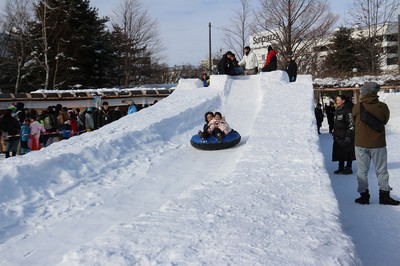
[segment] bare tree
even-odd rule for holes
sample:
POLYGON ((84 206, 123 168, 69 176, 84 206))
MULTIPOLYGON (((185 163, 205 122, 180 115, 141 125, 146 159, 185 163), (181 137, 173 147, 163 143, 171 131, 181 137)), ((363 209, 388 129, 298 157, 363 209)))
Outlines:
POLYGON ((40 37, 34 42, 40 46, 39 50, 34 50, 32 54, 33 57, 40 66, 44 69, 45 73, 44 89, 48 89, 50 84, 50 73, 49 52, 50 48, 49 43, 50 43, 49 39, 49 35, 48 31, 54 31, 54 28, 47 25, 48 12, 54 9, 49 5, 48 0, 40 0, 34 4, 34 8, 36 13, 36 16, 39 21, 40 31, 40 37))
POLYGON ((366 38, 366 48, 369 53, 369 58, 370 62, 369 67, 372 74, 376 74, 379 71, 381 62, 382 44, 384 40, 380 37, 384 34, 386 29, 395 18, 395 14, 399 12, 400 4, 400 0, 353 0, 353 8, 349 11, 350 16, 347 22, 360 27, 365 30, 366 36, 361 36, 366 38))
POLYGON ((315 56, 313 49, 321 39, 324 39, 332 30, 338 18, 337 16, 330 12, 330 8, 327 0, 260 0, 260 8, 256 15, 256 21, 257 27, 261 30, 268 32, 272 37, 275 48, 281 55, 294 54, 298 61, 300 69, 306 72, 314 72, 317 70, 309 67, 314 65, 313 59, 315 56))
POLYGON ((223 28, 224 34, 224 41, 228 48, 234 52, 237 55, 243 56, 243 50, 246 45, 247 38, 250 36, 251 32, 251 21, 250 21, 252 13, 250 7, 249 0, 241 0, 241 9, 234 11, 234 15, 230 18, 230 26, 223 28))
POLYGON ((144 61, 150 63, 164 48, 158 35, 158 22, 150 17, 141 0, 124 0, 119 8, 114 12, 115 16, 113 20, 113 29, 122 29, 123 41, 123 60, 124 84, 127 88, 135 75, 139 76, 140 68, 133 67, 138 64, 143 64, 144 61))
POLYGON ((32 16, 30 10, 31 0, 8 0, 5 7, 4 28, 7 35, 9 36, 7 44, 5 48, 7 49, 11 57, 11 58, 15 60, 16 69, 15 78, 15 83, 14 88, 16 94, 19 89, 22 77, 22 70, 27 58, 26 43, 28 27, 28 23, 32 16))

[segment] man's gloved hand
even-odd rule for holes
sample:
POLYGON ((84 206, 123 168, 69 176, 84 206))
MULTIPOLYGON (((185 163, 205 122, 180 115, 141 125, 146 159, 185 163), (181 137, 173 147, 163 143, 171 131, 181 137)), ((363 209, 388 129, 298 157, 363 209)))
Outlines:
POLYGON ((344 139, 345 143, 349 144, 353 142, 352 141, 350 137, 345 137, 345 141, 344 139))

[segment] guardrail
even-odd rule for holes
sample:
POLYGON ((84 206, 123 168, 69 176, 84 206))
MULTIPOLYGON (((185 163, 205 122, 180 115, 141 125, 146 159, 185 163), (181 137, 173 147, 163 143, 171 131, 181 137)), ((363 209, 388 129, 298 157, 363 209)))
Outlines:
POLYGON ((51 105, 55 105, 59 103, 68 108, 81 108, 94 107, 94 100, 100 97, 104 101, 108 101, 110 106, 121 106, 119 107, 127 106, 126 100, 131 99, 138 105, 148 105, 156 100, 160 100, 168 96, 173 93, 174 88, 158 88, 146 89, 134 88, 136 89, 116 90, 90 90, 62 91, 19 93, 0 93, 0 110, 5 110, 10 105, 17 102, 23 102, 26 108, 44 109, 51 105))
MULTIPOLYGON (((314 91, 319 92, 340 91, 358 91, 362 88, 360 87, 343 87, 333 88, 328 87, 324 88, 314 88, 314 91)), ((381 86, 381 90, 385 91, 386 92, 400 92, 400 85, 396 86, 395 85, 393 86, 381 86)))
POLYGON ((50 100, 79 99, 92 99, 98 96, 105 98, 120 98, 143 97, 167 97, 175 90, 171 88, 169 89, 163 88, 161 89, 136 89, 132 90, 110 91, 75 91, 62 92, 64 91, 45 93, 38 92, 24 93, 0 93, 0 101, 7 101, 30 100, 37 100, 42 101, 52 99, 50 100))

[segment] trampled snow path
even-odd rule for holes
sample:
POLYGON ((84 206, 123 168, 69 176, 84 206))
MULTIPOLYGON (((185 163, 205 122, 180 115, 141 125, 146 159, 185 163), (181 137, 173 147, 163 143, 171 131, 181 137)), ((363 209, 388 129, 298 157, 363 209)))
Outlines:
MULTIPOLYGON (((369 188, 371 196, 371 204, 368 206, 361 206, 354 203, 354 199, 358 197, 357 188, 357 179, 356 175, 357 165, 356 161, 353 162, 353 168, 354 174, 349 176, 334 175, 333 171, 337 169, 337 162, 331 162, 332 146, 332 137, 328 132, 326 120, 324 122, 326 127, 323 130, 323 134, 320 135, 320 147, 325 156, 326 169, 330 174, 333 189, 339 204, 342 225, 347 234, 351 237, 364 266, 386 265, 395 266, 400 265, 400 254, 398 251, 400 244, 400 210, 399 206, 385 206, 379 205, 379 190, 376 176, 372 163, 369 173, 369 188)), ((389 107, 391 115, 389 122, 386 126, 386 135, 388 155, 388 168, 390 177, 389 182, 393 189, 392 194, 395 199, 400 199, 400 164, 399 160, 400 142, 399 133, 400 135, 400 93, 380 93, 380 100, 386 103, 389 107)))
POLYGON ((54 144, 44 150, 1 162, 0 265, 115 265, 198 264, 217 265, 224 264, 247 265, 356 265, 360 263, 351 240, 342 230, 339 220, 339 211, 324 164, 313 122, 311 77, 301 77, 296 84, 290 84, 283 71, 248 77, 228 78, 224 76, 212 76, 211 88, 197 88, 194 81, 183 81, 172 95, 152 107, 122 119, 97 131, 54 144), (220 110, 226 116, 230 125, 242 134, 242 142, 235 148, 223 151, 208 152, 195 150, 189 144, 190 137, 203 125, 203 113, 208 110, 220 110))

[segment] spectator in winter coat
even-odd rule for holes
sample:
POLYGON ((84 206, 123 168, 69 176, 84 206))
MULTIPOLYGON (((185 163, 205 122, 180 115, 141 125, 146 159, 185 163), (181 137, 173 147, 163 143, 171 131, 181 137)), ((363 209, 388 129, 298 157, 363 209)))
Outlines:
POLYGON ((329 127, 329 133, 331 133, 333 132, 334 122, 335 109, 334 105, 332 101, 330 101, 330 104, 325 106, 325 112, 326 114, 329 127))
POLYGON ((399 205, 400 201, 390 198, 389 174, 387 170, 387 160, 386 137, 384 125, 386 125, 390 116, 390 112, 388 106, 384 103, 379 101, 377 94, 381 87, 375 82, 365 82, 361 89, 361 96, 360 101, 353 108, 353 118, 355 122, 355 150, 357 162, 357 168, 358 190, 361 196, 355 200, 356 203, 363 204, 369 204, 370 197, 368 187, 368 173, 371 160, 373 162, 378 181, 379 189, 379 203, 386 205, 399 205), (383 129, 379 131, 374 129, 361 119, 361 103, 366 111, 372 115, 383 124, 383 129))
POLYGON ((45 148, 54 142, 58 141, 58 138, 56 138, 56 132, 60 129, 58 116, 59 110, 58 112, 55 106, 49 106, 46 113, 43 121, 45 130, 47 134, 43 135, 43 141, 45 148))
POLYGON ((234 55, 231 51, 228 51, 227 53, 223 55, 217 66, 218 68, 218 72, 219 74, 234 75, 234 66, 232 62, 234 55))
POLYGON ((288 56, 286 60, 287 61, 286 70, 286 71, 289 77, 289 81, 291 82, 295 82, 297 77, 297 63, 293 60, 292 56, 288 56))
POLYGON ((222 131, 223 135, 226 135, 230 133, 231 131, 231 129, 225 119, 220 112, 215 112, 215 114, 214 118, 218 127, 218 129, 222 131))
POLYGON ((318 134, 322 134, 320 132, 320 128, 321 128, 324 117, 322 109, 321 110, 322 106, 319 102, 315 108, 315 118, 316 118, 318 134))
POLYGON ((87 132, 93 131, 95 128, 95 126, 93 117, 92 112, 92 108, 87 108, 87 110, 85 116, 85 127, 87 132))
POLYGON ((116 121, 120 119, 123 115, 122 112, 118 106, 112 111, 112 121, 116 121))
POLYGON ((232 54, 234 55, 230 58, 231 62, 232 66, 233 64, 233 75, 241 75, 243 73, 243 69, 240 65, 239 67, 239 63, 236 58, 235 54, 232 54))
POLYGON ((78 127, 79 127, 77 119, 77 115, 72 111, 73 112, 69 112, 70 119, 66 121, 69 121, 71 126, 71 136, 74 136, 78 134, 78 127))
POLYGON ((201 80, 202 80, 204 87, 208 87, 210 85, 210 81, 206 73, 203 73, 202 76, 201 80))
POLYGON ((271 47, 273 46, 268 46, 268 52, 267 56, 266 61, 262 69, 262 72, 268 72, 277 70, 277 52, 271 47))
POLYGON ((21 125, 23 124, 27 116, 27 109, 24 108, 24 103, 20 102, 17 102, 16 105, 16 114, 15 118, 18 120, 21 125))
POLYGON ((26 118, 24 121, 24 122, 21 127, 20 134, 20 140, 21 150, 21 154, 25 154, 29 152, 30 150, 28 146, 28 143, 31 130, 30 127, 30 118, 26 118))
POLYGON ((6 137, 5 139, 6 149, 6 153, 5 157, 9 159, 11 152, 12 156, 16 156, 18 145, 19 139, 19 135, 20 125, 17 119, 12 115, 15 108, 13 108, 9 107, 6 111, 2 118, 0 120, 0 130, 4 132, 6 137))
POLYGON ((62 107, 62 105, 61 104, 57 104, 56 109, 57 114, 58 114, 57 118, 58 124, 58 130, 62 130, 61 129, 64 123, 70 119, 70 113, 66 107, 62 107), (62 109, 57 109, 60 108, 62 109))
POLYGON ((334 174, 343 174, 347 175, 353 173, 352 168, 352 161, 355 160, 354 141, 354 124, 352 115, 351 104, 347 102, 347 97, 344 95, 338 95, 336 98, 336 102, 337 108, 335 113, 333 135, 334 143, 333 141, 332 161, 338 161, 339 163, 338 170, 334 171, 334 174), (346 167, 344 166, 346 161, 346 167))
POLYGON ((138 111, 138 107, 137 106, 134 102, 133 100, 129 100, 128 102, 127 100, 127 103, 129 107, 128 106, 128 110, 127 114, 129 114, 127 115, 132 114, 138 111))
POLYGON ((40 142, 39 142, 41 133, 42 134, 47 132, 46 131, 42 124, 33 117, 31 120, 30 127, 31 131, 30 132, 30 140, 28 143, 30 150, 40 150, 40 142))
POLYGON ((79 110, 78 113, 77 118, 78 128, 78 132, 80 133, 84 131, 85 129, 85 112, 79 110))
POLYGON ((251 50, 249 46, 246 46, 244 49, 244 55, 243 57, 238 64, 244 69, 244 74, 246 75, 250 75, 257 74, 258 72, 258 60, 256 55, 251 50))
POLYGON ((113 120, 113 111, 109 106, 108 102, 104 102, 102 105, 102 107, 99 113, 98 119, 98 123, 99 127, 101 127, 112 122, 113 120))
POLYGON ((72 127, 70 121, 72 120, 68 120, 62 125, 60 134, 62 139, 69 139, 72 135, 73 137, 72 132, 72 127))

